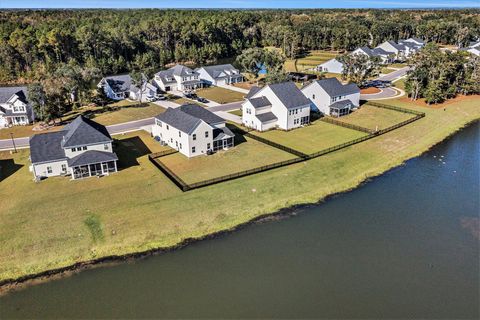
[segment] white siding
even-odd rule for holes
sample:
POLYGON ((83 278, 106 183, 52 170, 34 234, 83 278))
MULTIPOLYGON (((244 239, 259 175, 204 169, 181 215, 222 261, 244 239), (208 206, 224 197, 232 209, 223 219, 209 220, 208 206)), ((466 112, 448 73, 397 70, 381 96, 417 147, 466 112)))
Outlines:
POLYGON ((156 124, 152 125, 152 132, 153 136, 157 136, 173 149, 177 150, 186 156, 191 157, 201 155, 207 153, 207 144, 210 144, 210 148, 213 148, 213 127, 202 121, 197 126, 190 134, 181 131, 163 122, 162 121, 161 126, 158 124, 159 120, 156 120, 156 124), (195 152, 192 152, 192 147, 195 147, 195 152), (205 132, 209 132, 206 138, 205 132), (192 139, 196 134, 196 140, 192 139))
POLYGON ((307 98, 312 102, 312 109, 316 110, 326 115, 330 115, 330 111, 329 106, 333 103, 338 101, 349 100, 357 107, 359 106, 360 97, 360 93, 348 94, 350 95, 337 96, 335 101, 332 100, 334 97, 329 96, 325 90, 316 82, 315 82, 301 90, 307 98))
POLYGON ((317 70, 321 72, 337 73, 341 74, 343 71, 344 66, 343 63, 342 63, 336 59, 331 59, 324 63, 317 66, 317 70))
POLYGON ((87 151, 95 150, 99 151, 108 152, 113 152, 112 149, 112 144, 113 143, 110 142, 103 144, 98 144, 85 146, 75 147, 75 149, 81 148, 79 149, 81 150, 73 151, 72 152, 72 148, 64 148, 66 157, 71 158, 72 158, 81 154, 87 151), (83 149, 83 147, 86 147, 86 150, 83 149))
POLYGON ((32 165, 34 177, 49 177, 58 176, 63 174, 70 173, 70 169, 66 160, 63 160, 59 161, 55 161, 47 163, 36 164, 32 165), (62 171, 62 165, 66 166, 66 171, 62 171), (48 167, 52 168, 51 169, 51 173, 48 172, 48 167))

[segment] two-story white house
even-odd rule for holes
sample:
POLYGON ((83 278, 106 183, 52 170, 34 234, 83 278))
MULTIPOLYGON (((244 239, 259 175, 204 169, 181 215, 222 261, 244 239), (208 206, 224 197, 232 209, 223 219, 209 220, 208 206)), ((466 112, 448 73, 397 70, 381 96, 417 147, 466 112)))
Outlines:
POLYGON ((230 129, 225 125, 225 120, 204 108, 195 104, 188 104, 175 108, 169 108, 163 113, 155 117, 155 123, 152 127, 152 135, 159 141, 178 151, 188 157, 192 157, 206 154, 210 151, 216 151, 230 148, 234 146, 234 135, 230 129))
POLYGON ((218 86, 234 84, 234 83, 243 82, 243 76, 238 69, 234 68, 231 64, 223 64, 221 65, 216 65, 201 67, 196 69, 195 72, 199 73, 199 77, 205 84, 210 85, 218 86))
POLYGON ((19 125, 27 125, 32 123, 35 117, 34 114, 33 109, 28 100, 28 92, 27 87, 0 87, 0 128, 5 127, 19 125))
POLYGON ((173 91, 183 91, 181 92, 191 91, 201 87, 204 85, 200 79, 200 74, 185 66, 181 65, 176 65, 169 69, 161 71, 155 74, 154 79, 154 84, 164 92, 173 91))
POLYGON ((352 83, 343 85, 337 78, 329 78, 315 81, 302 88, 302 92, 311 103, 312 110, 317 111, 323 114, 338 117, 349 114, 354 109, 359 107, 360 97, 360 90, 356 84, 352 83))
POLYGON ((112 139, 105 127, 91 120, 82 116, 78 116, 74 121, 64 127, 62 131, 37 134, 31 137, 29 141, 30 149, 30 158, 32 165, 29 167, 36 180, 48 177, 57 176, 71 176, 72 179, 76 179, 109 174, 117 171, 117 157, 112 148, 112 139))
POLYGON ((242 105, 242 123, 247 127, 260 131, 265 131, 274 128, 289 130, 309 124, 310 120, 310 102, 302 93, 293 82, 282 82, 284 83, 271 84, 262 88, 254 87, 251 89, 242 105))
POLYGON ((102 88, 105 93, 107 97, 113 100, 122 100, 128 98, 130 94, 130 90, 132 85, 132 80, 129 74, 125 74, 123 75, 114 75, 105 77, 101 79, 97 86, 98 88, 102 88))

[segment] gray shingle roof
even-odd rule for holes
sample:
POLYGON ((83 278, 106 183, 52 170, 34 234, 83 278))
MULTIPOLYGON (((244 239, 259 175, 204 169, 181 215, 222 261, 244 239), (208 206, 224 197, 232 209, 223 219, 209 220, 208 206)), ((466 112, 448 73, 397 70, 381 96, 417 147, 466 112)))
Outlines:
POLYGON ((117 75, 105 77, 104 80, 112 89, 115 93, 119 93, 129 91, 132 84, 132 80, 130 76, 131 75, 125 74, 123 75, 117 75))
POLYGON ((192 104, 187 105, 183 105, 177 108, 170 108, 160 115, 156 116, 156 118, 165 123, 181 131, 186 133, 190 133, 202 120, 209 124, 215 124, 219 123, 224 122, 224 120, 211 112, 202 107, 192 104))
POLYGON ((95 150, 89 150, 91 151, 86 151, 79 155, 67 160, 69 167, 79 166, 84 165, 93 164, 102 162, 117 161, 118 159, 117 155, 114 153, 95 150))
POLYGON ((256 116, 262 123, 269 122, 274 120, 278 120, 276 116, 271 112, 266 112, 268 113, 264 113, 256 115, 256 116))
POLYGON ((257 92, 261 90, 261 88, 257 86, 252 86, 248 93, 245 97, 247 99, 248 99, 254 96, 257 92))
POLYGON ((271 106, 271 102, 266 97, 262 96, 257 98, 251 98, 247 100, 252 104, 252 106, 255 108, 260 108, 268 106, 271 106))
POLYGON ((165 112, 155 117, 159 120, 181 131, 186 133, 190 133, 201 121, 200 119, 181 111, 179 108, 168 108, 165 112))
POLYGON ((334 103, 329 106, 330 109, 340 109, 349 108, 353 106, 353 103, 348 99, 344 100, 338 101, 334 103))
POLYGON ((288 109, 296 108, 302 106, 308 105, 311 103, 300 90, 293 82, 289 81, 290 82, 286 82, 268 85, 268 86, 284 105, 288 109))
POLYGON ((225 120, 205 108, 195 104, 184 104, 177 108, 184 112, 202 120, 209 124, 215 124, 225 122, 225 120))
POLYGON ((213 140, 221 140, 225 138, 230 138, 235 136, 233 132, 227 127, 222 127, 224 128, 215 128, 213 131, 213 140))
POLYGON ((64 138, 62 142, 62 148, 71 147, 110 142, 113 141, 105 126, 99 124, 81 115, 73 121, 63 128, 64 138))
POLYGON ((364 46, 359 48, 357 49, 359 49, 363 51, 363 52, 369 56, 374 56, 373 51, 372 53, 372 49, 368 48, 370 47, 364 46))
POLYGON ((217 79, 224 78, 230 76, 240 76, 240 74, 238 73, 238 69, 234 68, 231 64, 223 64, 221 65, 214 65, 202 67, 212 78, 217 79), (227 74, 227 72, 231 72, 232 71, 236 71, 237 73, 238 74, 232 75, 234 74, 227 74))
POLYGON ((32 163, 37 163, 58 160, 66 159, 64 150, 61 146, 62 141, 64 133, 63 131, 58 131, 60 132, 55 132, 39 134, 36 134, 29 139, 30 149, 30 157, 32 163))
POLYGON ((18 96, 21 101, 27 104, 28 104, 28 90, 26 86, 16 86, 14 87, 0 87, 0 103, 5 103, 15 94, 18 96))
POLYGON ((361 92, 360 91, 360 90, 356 84, 352 83, 344 85, 336 78, 326 78, 328 79, 317 80, 317 82, 329 96, 333 97, 336 96, 352 94, 361 92))

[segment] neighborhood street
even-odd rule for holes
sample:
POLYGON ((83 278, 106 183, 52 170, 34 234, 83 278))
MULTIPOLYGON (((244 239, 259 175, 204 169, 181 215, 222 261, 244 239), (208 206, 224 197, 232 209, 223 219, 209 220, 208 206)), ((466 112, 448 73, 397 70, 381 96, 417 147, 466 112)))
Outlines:
POLYGON ((379 77, 376 79, 374 80, 387 81, 393 81, 399 78, 404 76, 409 71, 410 67, 406 67, 402 68, 387 74, 379 77))

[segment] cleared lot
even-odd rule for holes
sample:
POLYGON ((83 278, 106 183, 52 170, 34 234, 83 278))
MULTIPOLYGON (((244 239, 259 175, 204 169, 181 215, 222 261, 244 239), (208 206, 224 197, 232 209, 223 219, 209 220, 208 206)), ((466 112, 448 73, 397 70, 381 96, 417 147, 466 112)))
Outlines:
POLYGON ((374 130, 376 129, 380 130, 391 126, 406 120, 414 116, 413 115, 386 109, 374 107, 367 104, 364 105, 358 110, 346 116, 337 119, 343 122, 354 124, 362 127, 374 130))

